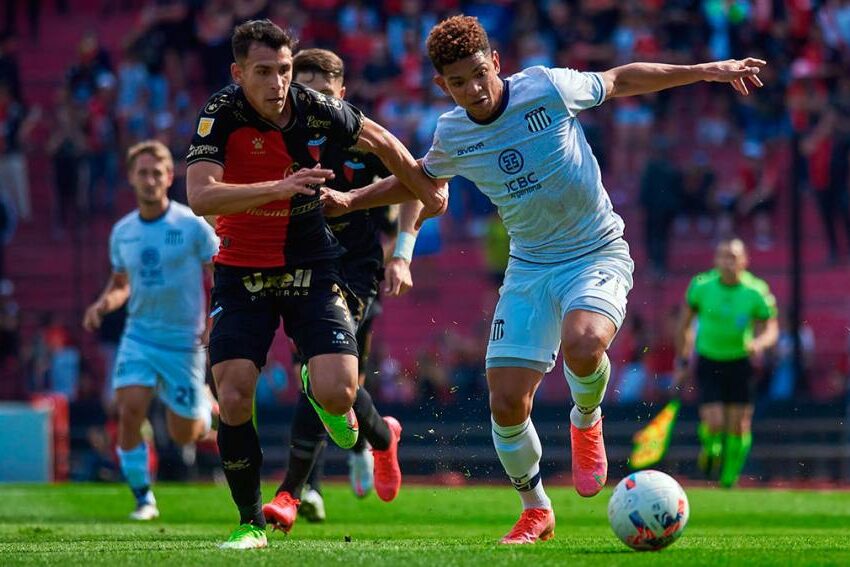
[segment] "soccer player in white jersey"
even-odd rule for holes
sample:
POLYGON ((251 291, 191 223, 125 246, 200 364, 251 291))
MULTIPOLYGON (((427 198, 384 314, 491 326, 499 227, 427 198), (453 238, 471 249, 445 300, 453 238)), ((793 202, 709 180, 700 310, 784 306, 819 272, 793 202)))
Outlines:
POLYGON ((211 408, 205 385, 206 355, 202 340, 206 324, 203 279, 218 248, 218 241, 211 227, 187 207, 168 199, 167 192, 173 180, 173 161, 169 150, 159 141, 145 141, 130 147, 127 153, 128 176, 139 207, 114 224, 109 243, 112 274, 101 296, 84 312, 83 327, 90 332, 98 329, 104 315, 117 309, 129 299, 128 318, 116 359, 112 380, 119 412, 118 454, 122 471, 136 499, 136 508, 129 517, 136 520, 152 520, 160 515, 151 488, 148 448, 142 437, 141 428, 154 395, 158 394, 167 407, 167 424, 170 437, 179 445, 189 444, 204 436, 210 430, 211 408))
MULTIPOLYGON (((434 26, 427 41, 429 56, 437 74, 434 82, 459 105, 439 119, 432 146, 420 164, 428 175, 443 181, 460 174, 474 182, 495 204, 511 238, 511 256, 492 325, 486 361, 492 419, 492 434, 497 454, 522 501, 524 512, 502 543, 520 544, 549 539, 554 534, 555 516, 540 479, 541 443, 530 419, 533 397, 543 376, 553 369, 559 347, 565 359, 564 370, 575 404, 570 414, 573 482, 580 496, 593 496, 603 489, 607 479, 607 462, 602 433, 601 404, 611 372, 606 352, 625 316, 627 294, 632 285, 632 261, 623 234, 623 221, 614 211, 603 186, 599 168, 576 117, 578 113, 614 97, 637 95, 702 81, 728 82, 743 95, 748 93, 747 81, 759 87, 758 70, 767 63, 756 59, 732 60, 687 66, 635 62, 600 73, 536 66, 502 80, 498 53, 491 50, 487 36, 475 17, 455 16, 434 26)), ((325 190, 326 209, 354 210, 411 198, 401 184, 391 178, 343 195, 325 190)))

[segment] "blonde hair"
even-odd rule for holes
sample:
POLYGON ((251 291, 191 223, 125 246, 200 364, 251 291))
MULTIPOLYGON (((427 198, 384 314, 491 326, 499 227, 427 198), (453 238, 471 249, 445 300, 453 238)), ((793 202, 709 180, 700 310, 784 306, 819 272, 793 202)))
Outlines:
POLYGON ((126 159, 127 172, 132 171, 137 158, 143 154, 149 154, 159 161, 164 161, 168 170, 173 172, 174 166, 172 155, 169 149, 161 142, 157 140, 145 140, 132 146, 127 150, 126 159))

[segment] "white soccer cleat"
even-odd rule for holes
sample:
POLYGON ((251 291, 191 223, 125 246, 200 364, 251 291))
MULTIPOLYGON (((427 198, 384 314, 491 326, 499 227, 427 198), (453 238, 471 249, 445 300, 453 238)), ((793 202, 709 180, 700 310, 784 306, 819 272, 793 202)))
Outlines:
POLYGON ((311 523, 324 522, 326 518, 325 506, 322 495, 310 487, 302 496, 300 505, 298 509, 298 513, 311 523))
POLYGON ((143 521, 150 521, 159 517, 159 511, 156 505, 151 503, 146 503, 137 507, 129 516, 130 520, 143 521))
POLYGON ((368 495, 373 488, 374 482, 374 458, 371 450, 367 448, 361 452, 350 452, 348 460, 349 468, 349 476, 352 488, 354 492, 358 497, 362 498, 368 495))

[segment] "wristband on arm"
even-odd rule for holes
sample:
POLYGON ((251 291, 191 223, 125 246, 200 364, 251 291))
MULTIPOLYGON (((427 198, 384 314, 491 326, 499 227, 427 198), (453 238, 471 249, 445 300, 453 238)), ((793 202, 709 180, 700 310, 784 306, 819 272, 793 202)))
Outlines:
POLYGON ((394 258, 401 258, 410 263, 412 259, 417 236, 408 232, 403 231, 398 234, 392 256, 394 258))

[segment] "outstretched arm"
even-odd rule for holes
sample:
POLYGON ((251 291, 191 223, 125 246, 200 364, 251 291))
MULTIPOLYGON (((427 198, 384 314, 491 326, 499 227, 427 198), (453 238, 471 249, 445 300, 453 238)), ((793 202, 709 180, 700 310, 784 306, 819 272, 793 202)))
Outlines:
POLYGON ((601 74, 606 90, 606 99, 645 94, 703 81, 729 83, 742 95, 749 95, 748 82, 757 87, 764 86, 757 74, 767 63, 761 59, 747 58, 742 60, 725 60, 693 65, 675 65, 659 63, 633 63, 613 68, 601 74))
POLYGON ((187 166, 187 197, 190 206, 197 215, 206 216, 240 213, 254 207, 259 207, 276 200, 288 199, 298 194, 315 195, 315 187, 333 178, 333 170, 322 169, 318 164, 315 168, 304 168, 283 179, 246 184, 223 183, 224 168, 220 165, 205 161, 200 161, 187 166))
MULTIPOLYGON (((344 193, 327 188, 322 188, 321 200, 324 206, 325 214, 330 217, 339 216, 355 211, 402 203, 418 198, 398 178, 393 175, 361 188, 344 193)), ((443 214, 448 206, 448 179, 432 180, 435 185, 435 193, 439 198, 440 208, 432 210, 422 206, 419 210, 419 216, 415 224, 417 230, 426 218, 443 214)))
POLYGON ((434 212, 444 209, 444 197, 440 191, 440 186, 438 182, 428 177, 409 151, 394 135, 378 124, 368 118, 364 118, 363 127, 355 147, 374 154, 379 157, 388 170, 404 184, 415 197, 422 201, 428 211, 434 212))

